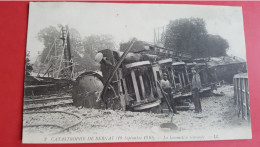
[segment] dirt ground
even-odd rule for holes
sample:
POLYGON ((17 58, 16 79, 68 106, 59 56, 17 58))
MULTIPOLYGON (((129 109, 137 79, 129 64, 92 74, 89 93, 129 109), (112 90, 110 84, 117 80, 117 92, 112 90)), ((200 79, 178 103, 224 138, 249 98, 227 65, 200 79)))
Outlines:
MULTIPOLYGON (((71 106, 47 109, 53 111, 63 111, 79 115, 83 118, 82 122, 78 125, 72 128, 64 133, 82 133, 97 134, 101 132, 113 132, 116 130, 120 132, 137 132, 141 130, 148 130, 159 126, 164 123, 170 122, 172 115, 166 114, 158 114, 142 112, 134 112, 114 110, 101 110, 84 108, 80 109, 71 106)), ((248 125, 248 123, 237 116, 236 111, 236 107, 234 106, 233 91, 233 85, 224 85, 217 90, 224 92, 224 96, 218 96, 202 97, 201 101, 202 105, 202 113, 194 113, 194 110, 183 111, 179 111, 179 114, 173 116, 172 122, 177 126, 179 131, 186 130, 216 129, 223 129, 235 127, 240 127, 248 125)), ((49 116, 40 115, 41 119, 37 119, 37 116, 33 116, 33 119, 28 116, 24 116, 24 124, 40 123, 43 124, 44 122, 44 118, 50 118, 51 113, 49 116)), ((58 125, 66 124, 68 123, 67 119, 61 119, 60 115, 56 118, 60 121, 55 121, 56 113, 52 118, 52 124, 59 123, 58 125)), ((42 132, 49 130, 48 128, 43 130, 39 127, 32 130, 27 128, 23 131, 28 132, 33 132, 38 129, 42 132)), ((71 118, 70 122, 78 120, 71 118)))

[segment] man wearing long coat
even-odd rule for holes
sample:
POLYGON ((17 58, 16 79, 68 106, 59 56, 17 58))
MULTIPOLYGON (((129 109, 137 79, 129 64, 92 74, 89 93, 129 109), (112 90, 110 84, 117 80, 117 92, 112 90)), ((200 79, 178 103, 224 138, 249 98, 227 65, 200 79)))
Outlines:
POLYGON ((195 113, 197 113, 202 112, 201 103, 200 97, 199 95, 199 91, 201 88, 201 82, 199 73, 196 71, 194 67, 192 69, 192 84, 191 86, 192 90, 193 100, 195 108, 195 113))

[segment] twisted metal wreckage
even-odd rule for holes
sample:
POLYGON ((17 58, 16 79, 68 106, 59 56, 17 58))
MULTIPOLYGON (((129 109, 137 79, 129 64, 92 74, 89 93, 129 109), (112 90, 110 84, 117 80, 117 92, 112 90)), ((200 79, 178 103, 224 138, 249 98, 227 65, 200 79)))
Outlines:
MULTIPOLYGON (((52 73, 50 78, 44 77, 30 78, 38 81, 32 85, 25 86, 25 93, 30 95, 32 91, 36 91, 42 86, 40 83, 47 80, 48 85, 54 84, 57 90, 64 85, 73 85, 72 92, 73 105, 99 109, 104 108, 138 111, 144 111, 151 110, 160 111, 165 108, 162 100, 166 98, 160 86, 160 81, 163 73, 167 73, 168 78, 172 86, 172 97, 168 99, 175 101, 178 109, 189 108, 189 104, 187 100, 192 95, 190 90, 191 78, 191 68, 197 65, 201 78, 202 86, 201 93, 211 91, 216 83, 223 80, 232 80, 233 75, 239 72, 246 70, 246 62, 236 57, 224 56, 226 57, 193 59, 192 60, 191 56, 183 53, 178 53, 170 49, 154 45, 141 41, 132 40, 128 45, 125 45, 125 51, 123 52, 107 49, 99 51, 95 56, 95 60, 100 63, 101 72, 89 71, 83 73, 76 77, 73 77, 73 71, 74 65, 72 61, 69 40, 69 33, 67 27, 66 31, 61 31, 63 35, 63 50, 62 55, 58 57, 59 64, 58 68, 55 66, 57 62, 52 62, 47 69, 45 73, 52 73), (66 35, 63 33, 67 31, 66 35)), ((28 77, 24 81, 30 81, 28 77)), ((170 107, 168 102, 169 110, 170 107)))
POLYGON ((162 99, 168 99, 163 94, 159 81, 162 79, 162 73, 167 73, 168 78, 173 87, 172 91, 173 95, 170 99, 176 101, 178 109, 189 108, 189 103, 185 102, 191 95, 190 87, 192 75, 191 74, 191 68, 196 65, 198 67, 203 87, 200 92, 203 93, 211 90, 218 81, 230 79, 240 70, 246 70, 245 62, 242 61, 238 58, 226 57, 207 59, 196 59, 192 60, 190 56, 185 54, 178 54, 171 50, 139 41, 132 40, 132 41, 124 52, 115 51, 107 49, 98 52, 95 58, 101 65, 102 76, 94 72, 87 72, 78 77, 74 89, 75 93, 73 96, 75 105, 96 108, 102 108, 102 104, 104 104, 106 108, 138 111, 145 110, 149 110, 152 108, 160 108, 162 104, 162 99), (101 83, 105 83, 103 88, 101 83), (133 49, 134 44, 139 44, 134 47, 133 49), (227 70, 232 68, 232 71, 227 70), (219 71, 223 72, 220 75, 219 71), (222 63, 223 60, 227 62, 222 63), (226 76, 219 76, 223 74, 226 76), (215 62, 221 62, 221 64, 215 62))

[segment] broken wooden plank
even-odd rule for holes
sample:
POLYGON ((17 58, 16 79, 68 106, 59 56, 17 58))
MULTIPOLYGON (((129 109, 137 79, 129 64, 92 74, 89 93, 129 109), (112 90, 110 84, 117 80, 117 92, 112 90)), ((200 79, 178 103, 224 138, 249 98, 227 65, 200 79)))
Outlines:
POLYGON ((24 88, 35 88, 46 87, 55 86, 55 84, 48 84, 44 85, 34 85, 24 86, 24 88))
POLYGON ((141 100, 139 91, 137 83, 135 74, 134 70, 131 70, 131 73, 133 84, 136 97, 137 103, 140 103, 141 100))
POLYGON ((142 61, 140 62, 136 62, 125 65, 126 68, 130 68, 139 66, 150 65, 151 64, 150 61, 142 61))

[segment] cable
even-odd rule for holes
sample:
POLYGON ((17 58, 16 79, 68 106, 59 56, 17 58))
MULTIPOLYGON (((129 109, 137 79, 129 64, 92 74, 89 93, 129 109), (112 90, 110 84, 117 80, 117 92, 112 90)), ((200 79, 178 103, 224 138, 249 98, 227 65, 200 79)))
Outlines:
POLYGON ((50 134, 58 134, 68 130, 73 127, 78 125, 82 122, 83 118, 80 116, 72 113, 61 111, 38 111, 36 112, 25 112, 22 114, 29 114, 44 113, 64 113, 66 114, 75 116, 75 117, 79 118, 79 121, 70 126, 65 128, 61 126, 57 125, 49 124, 44 124, 30 125, 26 125, 22 127, 31 127, 46 126, 52 126, 56 127, 61 128, 61 130, 57 132, 53 133, 50 134))

